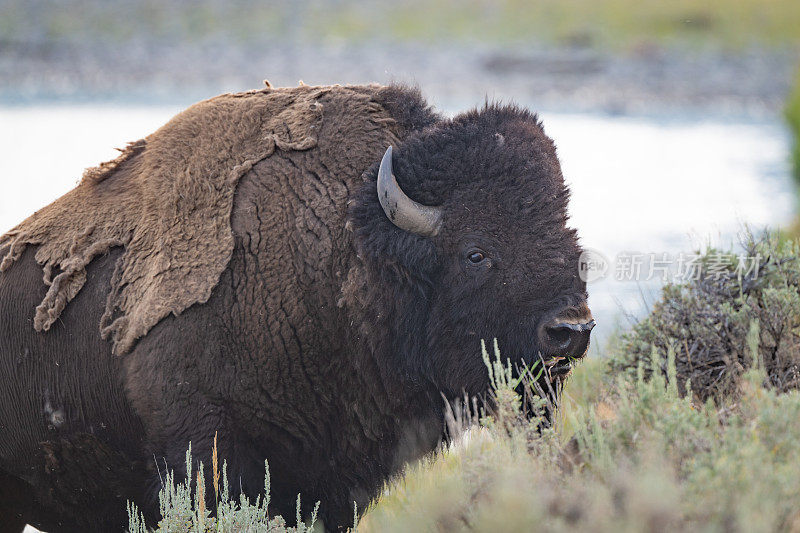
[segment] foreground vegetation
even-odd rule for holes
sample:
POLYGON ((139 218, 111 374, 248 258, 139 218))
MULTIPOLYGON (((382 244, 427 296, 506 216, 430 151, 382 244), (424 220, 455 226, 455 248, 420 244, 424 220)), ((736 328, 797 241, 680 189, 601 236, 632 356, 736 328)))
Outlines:
MULTIPOLYGON (((156 530, 163 533, 208 533, 212 532, 227 533, 302 533, 314 530, 319 502, 306 523, 301 516, 301 496, 297 500, 296 527, 288 527, 282 516, 269 516, 270 490, 269 464, 265 462, 265 494, 252 500, 243 494, 237 499, 231 497, 226 462, 219 464, 215 435, 209 484, 206 482, 206 472, 202 460, 195 467, 190 443, 186 454, 185 467, 187 475, 183 481, 176 481, 174 471, 166 472, 159 495, 161 519, 156 530), (213 493, 205 493, 209 485, 213 488, 213 493)), ((128 502, 129 533, 148 533, 144 517, 135 504, 128 502)))
POLYGON ((592 369, 597 379, 592 384, 602 391, 603 400, 573 409, 568 415, 576 432, 566 443, 559 427, 537 433, 528 422, 509 414, 517 411, 506 409, 506 418, 484 420, 483 430, 472 430, 464 441, 436 459, 412 468, 404 479, 394 485, 362 521, 359 531, 664 531, 673 530, 740 531, 780 531, 800 527, 800 482, 795 463, 800 451, 800 393, 780 393, 764 386, 764 372, 757 369, 746 372, 738 402, 718 405, 711 401, 699 405, 677 391, 674 372, 669 379, 654 373, 649 380, 642 371, 635 382, 618 380, 613 388, 603 379, 602 363, 592 369))
MULTIPOLYGON (((797 474, 797 459, 800 455, 800 400, 796 369, 800 361, 797 338, 800 333, 800 263, 797 246, 770 235, 745 243, 748 252, 765 254, 759 275, 738 276, 732 254, 722 263, 720 279, 668 286, 649 317, 617 340, 611 357, 584 362, 564 389, 560 410, 547 422, 545 400, 534 401, 536 417, 523 416, 518 384, 497 348, 488 360, 493 378, 496 406, 490 413, 454 408, 447 421, 455 442, 434 456, 408 468, 404 477, 389 484, 380 500, 368 510, 358 526, 359 532, 454 531, 648 531, 673 529, 715 531, 800 531, 800 478, 797 474)), ((221 486, 221 493, 205 497, 169 476, 162 494, 162 531, 291 531, 280 518, 266 518, 267 500, 227 502, 227 480, 221 486), (204 500, 219 501, 216 522, 205 506, 204 500)), ((131 509, 131 532, 144 532, 135 509, 131 509)), ((720 253, 712 250, 702 257, 705 265, 720 253)), ((215 487, 220 473, 213 467, 215 487)))

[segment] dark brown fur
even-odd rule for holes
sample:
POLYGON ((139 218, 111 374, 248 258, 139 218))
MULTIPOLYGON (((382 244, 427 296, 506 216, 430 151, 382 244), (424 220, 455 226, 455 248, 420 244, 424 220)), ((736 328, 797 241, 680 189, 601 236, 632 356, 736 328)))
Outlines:
MULTIPOLYGON (((164 266, 152 258, 163 253, 161 241, 142 240, 148 254, 130 256, 131 237, 108 243, 93 251, 82 241, 70 252, 41 238, 13 241, 37 233, 22 225, 0 250, 17 260, 0 278, 0 474, 20 486, 21 502, 8 503, 0 492, 0 518, 22 508, 26 519, 48 531, 122 528, 126 498, 135 501, 153 521, 157 509, 158 465, 181 471, 184 453, 191 440, 195 458, 209 463, 212 438, 218 432, 220 456, 228 461, 232 488, 254 494, 263 489, 263 458, 270 460, 274 512, 291 518, 298 492, 307 510, 320 500, 322 520, 331 528, 350 525, 354 501, 362 511, 384 482, 407 462, 434 449, 443 432, 441 392, 449 397, 486 392, 487 376, 478 352, 478 340, 497 336, 506 357, 530 362, 537 352, 536 327, 565 308, 585 317, 585 287, 577 277, 579 246, 565 223, 567 195, 553 147, 533 115, 512 107, 489 107, 446 121, 432 112, 416 91, 395 87, 329 88, 319 99, 323 110, 311 145, 279 147, 240 170, 228 216, 216 209, 212 235, 190 230, 184 193, 165 201, 180 216, 167 233, 185 235, 187 258, 226 251, 224 229, 228 219, 232 244, 221 273, 205 267, 200 290, 183 291, 180 276, 168 278, 166 290, 151 278, 154 301, 133 299, 112 308, 123 317, 141 312, 150 317, 128 343, 116 336, 117 358, 98 330, 108 296, 125 292, 119 276, 164 266), (375 193, 377 163, 389 143, 398 147, 395 170, 401 186, 417 201, 446 208, 441 235, 428 239, 401 231, 383 215, 375 193), (77 279, 47 332, 33 331, 33 307, 48 296, 33 256, 65 272, 65 259, 81 256, 70 279, 77 279), (464 262, 464 248, 477 245, 491 253, 493 262, 476 268, 464 262), (178 288, 183 296, 176 300, 169 291, 178 288), (24 242, 40 246, 22 251, 24 242)), ((146 147, 134 145, 119 162, 86 177, 84 190, 133 179, 153 144, 148 137, 146 147)), ((194 120, 219 129, 217 136, 233 135, 237 127, 209 101, 200 113, 178 116, 195 133, 194 120)), ((55 215, 45 228, 65 227, 79 240, 86 224, 58 222, 55 215)), ((132 232, 152 219, 123 214, 132 232)), ((192 147, 193 137, 171 137, 170 143, 192 147)), ((306 95, 321 88, 297 88, 284 93, 306 95)), ((223 150, 226 161, 239 157, 223 150)))

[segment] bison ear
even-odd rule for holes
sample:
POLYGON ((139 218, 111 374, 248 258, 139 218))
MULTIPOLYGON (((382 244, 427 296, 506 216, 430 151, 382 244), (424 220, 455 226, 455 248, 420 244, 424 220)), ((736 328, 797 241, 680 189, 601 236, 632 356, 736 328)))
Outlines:
POLYGON ((402 190, 396 180, 392 168, 392 147, 389 146, 381 161, 377 182, 377 190, 379 201, 386 215, 393 224, 405 231, 427 237, 432 237, 439 233, 442 223, 442 209, 438 207, 426 206, 418 203, 407 196, 402 190))

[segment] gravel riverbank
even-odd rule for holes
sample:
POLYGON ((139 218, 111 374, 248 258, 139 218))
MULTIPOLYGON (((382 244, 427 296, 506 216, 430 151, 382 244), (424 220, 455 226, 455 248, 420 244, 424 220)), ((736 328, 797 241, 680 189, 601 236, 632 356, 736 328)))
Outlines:
POLYGON ((300 79, 309 84, 383 82, 396 81, 419 84, 436 103, 459 109, 480 102, 484 97, 521 100, 539 109, 622 114, 664 113, 767 116, 779 114, 790 88, 799 56, 795 51, 751 47, 737 53, 643 46, 631 51, 612 53, 577 47, 556 48, 538 47, 499 48, 486 45, 432 46, 367 42, 360 45, 349 43, 293 44, 288 40, 243 44, 210 40, 173 44, 140 39, 116 45, 105 42, 0 41, 0 103, 11 104, 50 100, 91 101, 188 102, 226 91, 238 91, 259 87, 265 77, 275 85, 295 85, 300 79))

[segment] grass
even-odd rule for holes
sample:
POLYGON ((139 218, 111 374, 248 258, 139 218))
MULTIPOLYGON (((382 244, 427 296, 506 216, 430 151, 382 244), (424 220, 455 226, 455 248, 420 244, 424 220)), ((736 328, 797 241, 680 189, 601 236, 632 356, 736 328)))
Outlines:
POLYGON ((398 39, 430 42, 477 41, 500 43, 538 42, 627 48, 644 44, 708 44, 734 48, 753 44, 774 45, 796 44, 800 35, 800 5, 789 0, 760 1, 756 0, 709 0, 702 2, 687 0, 662 1, 658 0, 572 0, 568 1, 550 0, 531 1, 513 0, 475 0, 464 2, 441 0, 430 2, 416 0, 396 5, 384 11, 382 24, 372 26, 374 35, 386 32, 398 39))
MULTIPOLYGON (((800 478, 797 474, 797 459, 800 455, 800 393, 795 382, 787 386, 784 368, 768 359, 776 354, 774 329, 786 329, 789 336, 780 340, 791 348, 782 356, 800 362, 791 339, 800 332, 796 303, 783 305, 791 292, 798 299, 798 247, 769 234, 749 242, 750 247, 767 255, 761 284, 746 290, 730 275, 724 283, 707 286, 692 281, 679 287, 680 300, 669 287, 642 326, 623 333, 610 352, 614 356, 588 360, 579 366, 565 388, 559 410, 549 424, 543 416, 524 416, 517 380, 495 346, 492 356, 483 351, 492 379, 496 407, 493 411, 449 416, 448 425, 456 438, 448 447, 409 467, 401 478, 390 483, 358 524, 358 532, 555 531, 800 531, 800 478), (674 347, 672 339, 726 346, 727 359, 707 356, 719 369, 731 371, 725 387, 696 378, 686 367, 687 355, 674 347), (673 311, 682 304, 700 325, 679 332, 687 316, 673 311), (740 319, 746 328, 722 328, 731 338, 720 338, 720 332, 702 325, 737 324, 740 319)), ((169 477, 163 502, 178 502, 176 512, 166 511, 175 526, 162 531, 204 531, 194 526, 199 520, 197 497, 192 501, 190 488, 176 488, 169 477)), ((242 503, 234 512, 252 513, 253 506, 242 503)), ((271 531, 265 515, 256 531, 271 531)), ((706 264, 720 252, 711 250, 702 257, 706 264)), ((544 400, 534 403, 542 414, 544 400)))
POLYGON ((131 0, 109 3, 98 0, 75 0, 44 6, 38 3, 16 0, 0 4, 0 35, 6 41, 25 41, 31 38, 56 41, 75 40, 124 42, 136 37, 159 40, 226 40, 234 42, 263 42, 265 38, 295 38, 317 42, 333 40, 356 42, 376 39, 434 43, 472 42, 503 44, 515 43, 574 44, 618 48, 629 48, 652 44, 715 46, 734 49, 750 45, 773 46, 796 46, 800 41, 800 4, 794 0, 671 0, 497 0, 445 0, 365 3, 346 0, 315 2, 266 3, 255 0, 235 0, 227 3, 216 0, 181 1, 165 3, 148 0, 131 0))

